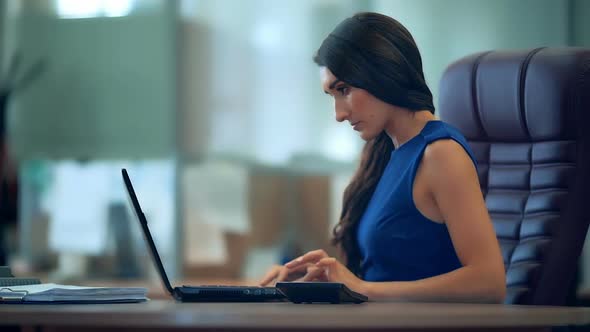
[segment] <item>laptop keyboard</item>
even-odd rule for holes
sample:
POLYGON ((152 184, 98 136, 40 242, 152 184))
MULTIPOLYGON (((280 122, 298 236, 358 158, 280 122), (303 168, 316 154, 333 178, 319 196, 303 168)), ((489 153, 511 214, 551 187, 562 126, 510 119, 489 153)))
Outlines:
POLYGON ((0 287, 8 287, 12 286, 29 285, 40 284, 41 282, 39 279, 35 278, 14 278, 16 277, 6 278, 2 277, 1 279, 0 277, 0 287))

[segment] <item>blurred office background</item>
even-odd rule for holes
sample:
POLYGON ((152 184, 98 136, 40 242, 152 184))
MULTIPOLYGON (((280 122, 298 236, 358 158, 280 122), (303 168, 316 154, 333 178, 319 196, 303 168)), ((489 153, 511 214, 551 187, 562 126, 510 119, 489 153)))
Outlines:
MULTIPOLYGON (((590 46, 590 0, 210 0, 0 0, 0 91, 11 92, 3 107, 6 124, 2 138, 6 148, 0 224, 3 259, 18 273, 40 276, 46 281, 126 280, 158 280, 134 215, 130 212, 119 168, 128 168, 166 268, 174 280, 202 279, 257 280, 270 265, 311 249, 328 248, 331 231, 338 219, 342 192, 354 170, 362 143, 350 126, 334 121, 332 101, 320 90, 318 70, 310 59, 323 39, 339 21, 359 11, 378 11, 398 19, 412 32, 422 53, 426 78, 436 98, 440 76, 448 64, 465 55, 489 49, 517 49, 544 46, 590 46)), ((583 256, 581 287, 590 288, 590 255, 583 256)))

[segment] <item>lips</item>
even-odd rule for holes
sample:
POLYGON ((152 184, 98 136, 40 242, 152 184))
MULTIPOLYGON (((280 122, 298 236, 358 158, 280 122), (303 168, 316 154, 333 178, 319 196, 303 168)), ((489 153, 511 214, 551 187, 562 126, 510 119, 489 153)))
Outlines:
POLYGON ((354 130, 358 131, 360 128, 360 124, 361 122, 359 121, 357 122, 351 123, 351 127, 352 126, 354 130))

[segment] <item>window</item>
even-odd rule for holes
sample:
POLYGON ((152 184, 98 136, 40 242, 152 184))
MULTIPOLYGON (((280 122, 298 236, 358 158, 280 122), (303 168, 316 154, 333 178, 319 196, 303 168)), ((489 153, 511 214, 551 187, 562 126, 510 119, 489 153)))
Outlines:
POLYGON ((82 1, 78 0, 55 0, 56 11, 59 17, 66 18, 79 18, 102 17, 115 17, 126 16, 132 11, 136 4, 136 0, 86 0, 82 1))

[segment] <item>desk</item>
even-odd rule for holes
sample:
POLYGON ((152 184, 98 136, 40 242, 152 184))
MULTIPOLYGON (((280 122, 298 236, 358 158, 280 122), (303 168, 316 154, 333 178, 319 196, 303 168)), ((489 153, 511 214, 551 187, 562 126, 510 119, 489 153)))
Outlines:
POLYGON ((427 330, 450 331, 548 331, 550 326, 590 324, 590 308, 542 307, 493 305, 405 303, 368 303, 357 305, 341 305, 274 303, 179 303, 169 300, 153 300, 146 303, 102 305, 0 305, 0 325, 14 325, 29 326, 23 331, 92 331, 167 330, 177 329, 194 330, 239 330, 243 331, 276 330, 285 331, 366 330, 421 331, 427 330))

